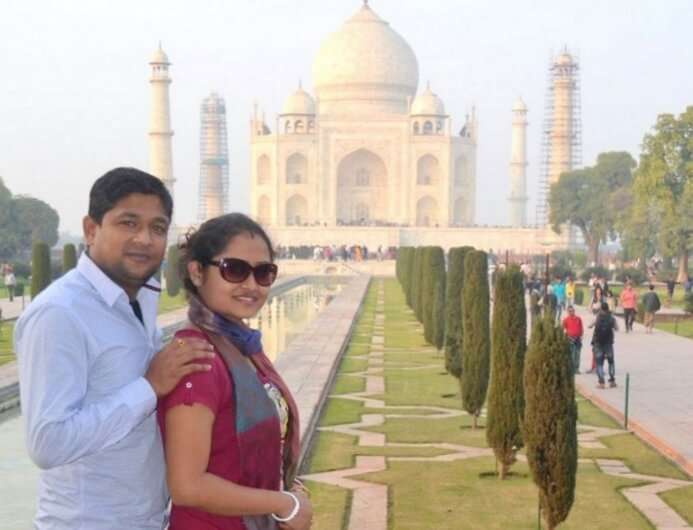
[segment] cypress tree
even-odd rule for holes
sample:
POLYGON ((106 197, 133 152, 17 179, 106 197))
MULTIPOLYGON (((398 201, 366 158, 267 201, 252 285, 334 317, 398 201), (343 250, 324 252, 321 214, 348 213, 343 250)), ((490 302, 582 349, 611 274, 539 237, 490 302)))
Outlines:
POLYGON ((474 248, 466 246, 451 248, 448 255, 448 268, 446 285, 445 328, 446 332, 445 339, 445 356, 446 370, 455 377, 459 378, 462 370, 461 361, 462 335, 462 294, 464 271, 464 263, 465 255, 474 248))
POLYGON ((36 296, 51 283, 50 249, 47 244, 40 241, 34 241, 32 249, 32 262, 31 295, 32 299, 36 296))
MULTIPOLYGON (((425 264, 426 268, 423 279, 424 289, 424 307, 423 311, 424 321, 424 331, 425 339, 429 344, 436 345, 436 300, 435 300, 438 283, 442 283, 443 293, 445 288, 445 262, 444 253, 441 247, 435 246, 431 246, 426 249, 426 257, 425 264)), ((444 293, 440 301, 444 305, 444 293)), ((444 333, 444 320, 441 324, 444 333)))
MULTIPOLYGON (((443 280, 439 279, 436 286, 434 301, 434 315, 433 319, 434 327, 434 341, 433 343, 439 351, 443 349, 445 342, 445 307, 446 303, 445 296, 445 288, 443 280)), ((442 277, 444 280, 445 276, 442 277)))
POLYGON ((181 288, 181 282, 178 269, 179 265, 179 250, 177 245, 171 245, 168 250, 165 273, 166 283, 166 290, 169 296, 173 297, 177 296, 181 288))
POLYGON ((551 530, 567 518, 574 501, 578 451, 576 423, 577 419, 573 371, 568 343, 560 327, 556 327, 550 317, 544 317, 534 326, 526 357, 524 374, 525 409, 523 427, 523 434, 527 456, 533 479, 539 490, 540 505, 547 528, 551 530))
POLYGON ((413 308, 418 321, 423 323, 423 304, 424 282, 423 282, 425 266, 425 247, 417 247, 416 250, 413 282, 414 288, 413 298, 414 304, 413 308))
POLYGON ((463 405, 464 409, 473 416, 473 427, 477 428, 477 422, 486 398, 490 368, 489 295, 487 254, 481 251, 467 252, 464 264, 464 284, 462 293, 464 308, 463 315, 462 374, 460 379, 463 405))
POLYGON ((410 247, 408 251, 407 261, 405 267, 405 274, 407 279, 406 284, 405 292, 407 305, 413 310, 413 299, 415 271, 414 267, 415 265, 415 248, 410 247))
POLYGON ((499 271, 495 282, 492 326, 491 371, 487 410, 487 422, 486 435, 489 446, 493 448, 500 470, 500 478, 504 479, 510 466, 515 462, 515 454, 523 445, 521 429, 524 410, 523 372, 526 347, 526 313, 524 297, 523 276, 518 268, 514 267, 506 271, 499 271))
POLYGON ((77 260, 76 249, 75 244, 66 244, 63 248, 63 261, 62 270, 63 274, 74 268, 75 268, 77 260))

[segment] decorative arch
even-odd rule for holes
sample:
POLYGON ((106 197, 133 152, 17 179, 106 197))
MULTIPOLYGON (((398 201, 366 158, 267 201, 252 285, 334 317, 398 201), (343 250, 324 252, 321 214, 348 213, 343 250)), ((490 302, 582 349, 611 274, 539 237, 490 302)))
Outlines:
POLYGON ((290 120, 286 120, 285 124, 284 129, 285 134, 291 134, 292 132, 292 123, 290 120))
POLYGON ((370 224, 378 224, 385 221, 387 216, 387 169, 382 159, 370 150, 360 149, 343 158, 337 167, 337 182, 336 207, 338 223, 347 225, 370 224))
POLYGON ((258 200, 257 207, 257 220, 260 224, 265 225, 269 225, 271 221, 271 206, 270 199, 266 195, 262 195, 258 200))
POLYGON ((418 121, 415 121, 413 125, 413 134, 415 135, 419 135, 420 133, 420 126, 418 121))
POLYGON ((310 120, 308 123, 308 131, 309 133, 314 132, 315 126, 315 122, 314 120, 310 120))
POLYGON ((433 134, 433 124, 432 122, 428 120, 424 122, 423 129, 423 134, 425 135, 429 135, 433 134))
POLYGON ((453 210, 453 223, 456 225, 462 225, 466 224, 466 208, 465 201, 464 197, 459 197, 454 201, 453 210))
POLYGON ((300 134, 304 132, 304 122, 301 120, 297 120, 295 123, 294 129, 296 134, 300 134))
POLYGON ((443 132, 443 123, 441 120, 437 120, 436 123, 436 134, 442 134, 443 132))
POLYGON ((286 184, 298 184, 305 183, 307 178, 307 160, 305 156, 299 153, 294 153, 287 159, 286 166, 286 184))
POLYGON ((425 196, 418 200, 416 208, 416 225, 419 226, 432 227, 438 225, 438 206, 436 200, 430 196, 425 196))
POLYGON ((440 165, 437 158, 430 154, 426 154, 420 158, 417 163, 417 185, 430 185, 437 186, 440 182, 440 165))
POLYGON ((308 202, 302 195, 296 194, 289 198, 286 204, 286 224, 290 226, 300 226, 306 224, 308 220, 308 202))
POLYGON ((271 176, 270 161, 269 156, 262 154, 257 160, 257 170, 256 168, 257 184, 260 185, 264 185, 269 184, 271 176))
POLYGON ((468 168, 468 161, 464 155, 458 157, 455 161, 454 172, 454 185, 457 187, 462 187, 467 180, 468 168))

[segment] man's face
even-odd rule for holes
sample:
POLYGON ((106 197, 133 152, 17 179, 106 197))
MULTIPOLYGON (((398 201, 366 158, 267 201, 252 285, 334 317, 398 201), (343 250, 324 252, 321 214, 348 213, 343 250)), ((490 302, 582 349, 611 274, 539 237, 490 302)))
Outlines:
POLYGON ((571 308, 568 310, 569 316, 574 316, 575 312, 573 308, 571 308))
POLYGON ((160 199, 155 195, 133 193, 123 198, 110 210, 105 214, 100 224, 87 216, 83 220, 84 234, 90 257, 113 281, 125 289, 131 297, 159 268, 165 253, 170 220, 166 214, 160 199))

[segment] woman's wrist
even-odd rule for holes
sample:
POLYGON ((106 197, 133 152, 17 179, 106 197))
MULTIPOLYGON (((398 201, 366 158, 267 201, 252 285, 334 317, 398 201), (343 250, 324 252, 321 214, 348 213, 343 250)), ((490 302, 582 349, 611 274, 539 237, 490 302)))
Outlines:
POLYGON ((300 501, 296 495, 287 491, 281 491, 280 493, 284 498, 287 508, 278 510, 270 515, 274 520, 280 522, 287 522, 292 520, 298 513, 300 509, 300 501))

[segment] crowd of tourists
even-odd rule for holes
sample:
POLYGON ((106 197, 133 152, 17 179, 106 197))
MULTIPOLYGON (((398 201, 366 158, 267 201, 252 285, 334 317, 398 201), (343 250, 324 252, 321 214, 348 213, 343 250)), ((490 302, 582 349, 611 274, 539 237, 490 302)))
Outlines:
POLYGON ((311 259, 315 261, 353 261, 358 262, 372 260, 382 261, 395 259, 397 254, 397 247, 385 247, 380 245, 375 249, 369 249, 365 244, 357 245, 333 245, 326 245, 278 246, 276 250, 277 259, 311 259))

